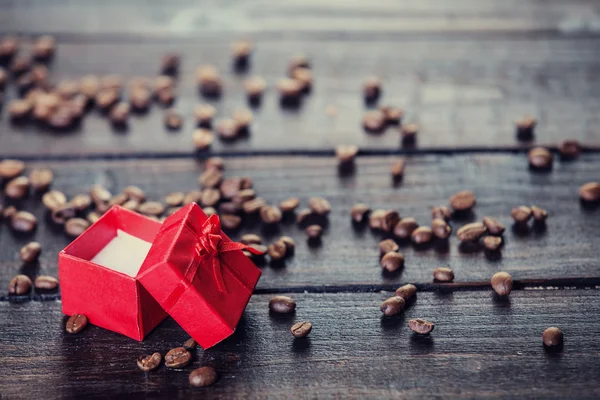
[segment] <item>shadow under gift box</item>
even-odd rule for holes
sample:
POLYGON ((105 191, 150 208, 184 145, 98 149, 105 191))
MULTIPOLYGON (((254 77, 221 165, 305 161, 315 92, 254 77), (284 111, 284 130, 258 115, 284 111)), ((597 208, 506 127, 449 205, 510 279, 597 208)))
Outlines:
MULTIPOLYGON (((239 250, 212 254, 201 247, 199 238, 208 224, 215 221, 218 227, 218 217, 208 218, 196 204, 190 204, 167 218, 163 224, 118 206, 112 208, 59 254, 59 271, 64 314, 70 315, 78 313, 87 315, 90 323, 141 340, 169 314, 205 349, 218 343, 233 333, 261 274, 260 270, 239 250)), ((219 230, 217 241, 230 242, 229 238, 219 230)))

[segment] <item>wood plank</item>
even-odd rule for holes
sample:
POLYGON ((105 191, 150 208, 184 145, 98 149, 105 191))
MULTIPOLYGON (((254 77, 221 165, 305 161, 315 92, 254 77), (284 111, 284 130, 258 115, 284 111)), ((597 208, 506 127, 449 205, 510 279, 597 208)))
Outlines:
MULTIPOLYGON (((529 172, 525 155, 480 154, 448 156, 418 156, 408 158, 404 182, 395 188, 388 173, 393 157, 359 157, 354 177, 339 177, 334 157, 242 157, 226 159, 226 176, 251 176, 258 194, 274 205, 291 196, 299 197, 304 208, 310 196, 321 196, 330 200, 333 209, 320 247, 309 247, 304 231, 293 222, 280 224, 280 233, 265 232, 258 223, 248 225, 232 237, 236 240, 242 233, 255 232, 272 241, 285 234, 293 237, 297 244, 295 255, 281 268, 265 265, 259 286, 261 290, 352 285, 395 285, 401 282, 431 283, 433 269, 441 265, 453 267, 458 283, 488 281, 493 273, 500 270, 509 271, 516 280, 578 277, 599 278, 597 250, 599 244, 600 208, 588 209, 581 206, 578 199, 578 189, 581 184, 598 179, 600 155, 584 154, 580 160, 572 163, 556 162, 552 172, 545 174, 529 172), (401 244, 406 259, 406 266, 400 274, 383 276, 378 261, 380 236, 368 230, 354 230, 348 213, 355 202, 365 202, 374 208, 397 209, 403 217, 413 216, 422 224, 430 224, 430 207, 447 204, 450 195, 464 189, 474 190, 478 202, 472 218, 480 220, 486 215, 497 217, 507 228, 502 256, 491 256, 481 251, 467 252, 460 249, 455 234, 451 237, 447 247, 439 244, 427 249, 416 248, 409 244, 401 244), (521 205, 535 204, 548 210, 549 216, 546 229, 534 229, 527 233, 512 229, 511 208, 521 205)), ((153 160, 75 161, 29 163, 29 167, 50 166, 55 172, 55 187, 70 196, 87 191, 92 184, 101 183, 116 194, 129 184, 136 184, 146 191, 149 199, 160 201, 170 191, 189 191, 197 188, 197 177, 202 170, 200 163, 192 159, 153 160)), ((0 288, 6 288, 11 278, 20 270, 30 274, 57 273, 56 258, 58 252, 70 241, 63 233, 46 223, 41 223, 36 233, 30 236, 14 236, 5 225, 0 228, 0 288), (39 266, 21 266, 17 250, 31 239, 39 240, 44 249, 39 266)), ((21 207, 31 210, 43 222, 45 212, 38 198, 30 197, 21 207)), ((471 218, 450 222, 455 231, 471 218)))
MULTIPOLYGON (((215 142, 213 152, 284 151, 320 151, 333 149, 336 145, 351 143, 368 150, 402 150, 398 127, 390 127, 382 134, 367 134, 362 127, 362 118, 366 109, 361 96, 361 84, 367 76, 376 75, 384 81, 381 103, 403 107, 406 111, 405 122, 419 122, 421 129, 416 150, 455 149, 521 148, 530 145, 519 143, 515 138, 514 121, 528 113, 538 117, 537 144, 556 145, 565 139, 572 138, 596 149, 600 148, 599 118, 597 111, 600 107, 600 80, 595 79, 600 61, 600 47, 597 39, 532 40, 480 39, 409 39, 400 41, 387 38, 375 41, 324 40, 257 41, 252 73, 263 75, 269 84, 263 103, 256 113, 250 136, 231 143, 215 142), (290 57, 297 51, 307 52, 313 61, 315 80, 313 93, 306 97, 300 110, 281 110, 275 85, 283 75, 290 57), (332 117, 326 113, 327 106, 334 106, 338 113, 332 117)), ((60 43, 52 74, 54 80, 77 79, 87 74, 120 74, 127 78, 134 76, 155 76, 160 58, 171 49, 181 51, 184 57, 176 107, 186 118, 181 132, 168 132, 163 123, 163 110, 156 105, 148 115, 133 117, 127 133, 113 131, 106 119, 96 112, 91 112, 75 132, 58 134, 35 125, 15 126, 11 124, 5 109, 0 118, 0 154, 33 156, 75 154, 192 153, 193 109, 201 100, 195 84, 195 68, 202 63, 214 63, 224 73, 224 97, 214 102, 219 118, 230 116, 233 110, 246 105, 243 87, 244 76, 230 73, 230 40, 220 38, 214 41, 186 42, 74 42, 60 43)), ((7 101, 14 96, 13 90, 7 90, 7 101)))
POLYGON ((0 303, 0 348, 3 358, 0 368, 0 391, 4 398, 47 398, 130 395, 141 396, 223 398, 326 398, 334 397, 411 398, 437 397, 450 398, 596 398, 600 396, 599 345, 600 324, 595 316, 600 312, 599 290, 550 290, 546 291, 513 291, 508 302, 497 301, 487 292, 462 292, 450 294, 419 293, 416 302, 397 318, 382 319, 378 304, 390 293, 312 294, 293 295, 299 305, 294 316, 276 319, 268 313, 269 295, 254 295, 236 333, 224 342, 206 351, 197 349, 194 363, 180 371, 169 371, 164 368, 146 374, 138 370, 135 361, 139 355, 158 351, 162 353, 183 343, 188 336, 173 320, 167 319, 141 343, 91 325, 79 335, 65 334, 59 302, 35 302, 23 304, 0 303), (192 369, 204 365, 214 366, 221 375, 215 386, 202 389, 190 388, 187 376, 192 369), (559 326, 565 334, 564 348, 558 352, 545 351, 540 334, 549 326, 559 326), (429 338, 414 337, 406 325, 410 318, 426 318, 437 325, 429 338), (307 340, 294 340, 289 331, 291 324, 304 320, 312 321, 314 328, 307 340))

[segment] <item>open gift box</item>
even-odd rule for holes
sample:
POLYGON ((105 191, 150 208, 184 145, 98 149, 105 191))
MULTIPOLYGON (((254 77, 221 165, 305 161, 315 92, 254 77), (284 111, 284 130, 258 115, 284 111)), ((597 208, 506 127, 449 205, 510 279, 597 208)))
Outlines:
POLYGON ((163 224, 118 206, 114 206, 86 231, 59 253, 59 266, 63 311, 66 315, 85 314, 92 324, 141 340, 168 315, 169 315, 205 349, 218 343, 233 333, 262 272, 240 250, 247 247, 242 244, 233 242, 221 231, 218 216, 208 218, 196 203, 184 207, 166 219, 163 224))

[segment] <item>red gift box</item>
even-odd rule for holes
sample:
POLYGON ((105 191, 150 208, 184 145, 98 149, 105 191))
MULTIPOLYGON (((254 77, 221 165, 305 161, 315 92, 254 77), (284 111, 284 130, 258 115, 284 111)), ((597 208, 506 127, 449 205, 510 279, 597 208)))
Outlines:
POLYGON ((71 315, 77 313, 86 314, 91 323, 140 340, 169 314, 205 349, 217 344, 233 333, 262 272, 240 250, 247 247, 242 244, 233 242, 221 231, 218 216, 208 218, 195 203, 184 207, 169 217, 162 224, 118 206, 112 208, 59 254, 59 271, 64 314, 71 315))

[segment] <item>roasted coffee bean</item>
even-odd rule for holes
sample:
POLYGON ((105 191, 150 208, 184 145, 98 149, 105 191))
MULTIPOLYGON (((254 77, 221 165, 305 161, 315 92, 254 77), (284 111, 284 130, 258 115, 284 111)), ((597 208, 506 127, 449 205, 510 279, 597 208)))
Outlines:
POLYGON ((167 75, 160 75, 154 80, 153 85, 153 91, 156 97, 159 93, 165 90, 170 90, 174 89, 175 85, 175 81, 171 76, 167 75))
POLYGON ((449 200, 452 208, 456 211, 466 211, 472 209, 476 203, 476 199, 472 191, 460 191, 451 196, 449 200))
POLYGON ((404 110, 400 108, 392 106, 382 106, 378 108, 384 113, 387 125, 388 124, 397 124, 400 122, 404 115, 404 110))
POLYGON ((51 218, 53 222, 60 225, 64 224, 68 220, 75 217, 77 213, 77 209, 71 204, 67 204, 56 209, 51 211, 51 218))
POLYGON ((90 191, 90 195, 97 208, 102 212, 106 211, 109 202, 112 196, 110 192, 106 189, 100 185, 96 184, 97 185, 93 185, 90 191))
POLYGON ((12 216, 11 221, 11 225, 12 229, 18 232, 29 233, 36 229, 37 223, 37 218, 32 214, 26 211, 18 211, 12 216))
POLYGON ((72 334, 76 334, 82 331, 86 327, 88 323, 88 319, 86 315, 82 314, 73 314, 68 320, 66 324, 66 332, 72 334))
POLYGON ((266 81, 261 76, 255 76, 248 79, 244 82, 244 85, 247 96, 250 101, 258 101, 262 96, 266 88, 266 81))
POLYGON ((287 254, 287 247, 285 243, 281 241, 276 241, 278 242, 273 243, 268 246, 268 253, 270 257, 273 261, 277 261, 281 260, 285 258, 287 254))
POLYGON ((407 301, 412 298, 416 294, 417 290, 416 286, 415 286, 411 284, 407 284, 398 288, 395 293, 396 296, 401 297, 406 301, 407 301))
POLYGON ((516 122, 516 128, 517 138, 520 140, 530 140, 533 136, 535 127, 538 121, 532 116, 527 115, 517 121, 516 122))
POLYGON ((311 68, 310 61, 306 55, 301 53, 297 53, 299 54, 296 54, 291 58, 289 62, 288 69, 290 72, 297 68, 311 68))
POLYGON ((291 71, 291 75, 293 79, 297 80, 301 85, 301 90, 306 93, 310 91, 312 87, 313 81, 313 76, 312 71, 308 68, 297 67, 291 71))
POLYGON ((183 347, 178 347, 170 350, 165 356, 165 366, 168 368, 183 368, 191 362, 191 354, 183 347))
POLYGON ((307 336, 311 331, 312 329, 312 325, 310 322, 306 321, 302 321, 297 323, 292 326, 290 330, 293 336, 297 338, 303 338, 307 336))
POLYGON ((552 154, 547 148, 537 147, 530 150, 528 154, 528 157, 530 168, 535 169, 543 170, 547 170, 552 168, 553 158, 552 154))
POLYGON ((458 228, 457 235, 461 242, 465 242, 478 240, 482 235, 486 233, 487 229, 483 223, 479 222, 474 222, 465 225, 459 229, 458 228))
POLYGON ((50 58, 54 55, 56 48, 56 40, 53 36, 45 35, 39 37, 35 42, 32 51, 34 57, 39 60, 46 60, 50 58))
POLYGON ((425 335, 429 334, 434 328, 434 323, 428 321, 423 319, 411 319, 408 323, 409 328, 414 332, 418 334, 425 335))
POLYGON ((317 225, 311 225, 306 228, 305 232, 309 239, 318 239, 322 236, 323 230, 321 226, 317 225))
POLYGON ((37 242, 30 242, 21 248, 20 253, 20 258, 23 262, 28 263, 32 263, 38 260, 41 253, 41 245, 37 242))
POLYGON ((547 211, 546 210, 541 208, 534 205, 532 205, 531 208, 532 214, 534 219, 539 222, 543 222, 547 219, 548 215, 547 211))
POLYGON ((543 333, 542 337, 544 346, 551 347, 559 346, 563 344, 564 337, 563 333, 559 328, 555 327, 548 327, 543 333))
POLYGON ((264 224, 276 224, 280 222, 282 218, 282 214, 280 209, 275 206, 270 206, 266 205, 268 206, 263 206, 260 210, 260 215, 261 219, 264 224))
POLYGON ((183 203, 183 205, 187 205, 193 203, 197 203, 197 204, 201 202, 202 192, 203 191, 198 190, 194 190, 192 191, 187 193, 184 198, 183 203))
POLYGON ((13 206, 9 206, 5 208, 2 214, 2 216, 6 219, 12 219, 12 217, 19 211, 13 206))
POLYGON ((179 69, 181 57, 178 53, 166 53, 162 58, 160 68, 160 73, 167 75, 177 75, 179 69))
POLYGON ((30 70, 31 66, 31 58, 26 55, 17 55, 13 60, 10 66, 10 69, 13 75, 17 77, 25 73, 30 70))
POLYGON ((113 107, 111 111, 109 116, 110 120, 113 125, 118 127, 127 125, 128 120, 130 113, 130 104, 122 102, 113 107))
POLYGON ((366 204, 362 203, 358 203, 353 206, 351 210, 351 217, 354 222, 358 223, 362 223, 364 222, 366 217, 370 211, 370 207, 366 204))
POLYGON ((376 209, 370 213, 369 220, 369 224, 370 228, 376 230, 381 229, 382 224, 383 222, 383 218, 384 218, 386 214, 386 210, 378 209, 376 209))
POLYGON ((380 261, 380 266, 385 270, 389 272, 393 272, 403 267, 404 265, 404 258, 403 254, 395 251, 391 251, 384 254, 380 261))
POLYGON ((279 80, 277 86, 280 96, 280 101, 284 103, 295 103, 299 101, 302 93, 303 85, 300 81, 295 79, 285 78, 279 80))
POLYGON ((204 65, 206 66, 201 66, 197 69, 196 74, 197 80, 199 85, 200 91, 204 96, 213 97, 220 96, 222 89, 222 81, 218 71, 214 66, 208 65, 204 65))
POLYGON ((22 74, 17 80, 16 83, 17 89, 20 94, 25 94, 27 93, 34 87, 35 83, 33 75, 30 72, 22 74))
POLYGON ((415 123, 410 123, 402 126, 401 130, 402 140, 405 143, 410 143, 414 142, 419 131, 419 127, 420 126, 415 123))
POLYGON ((215 383, 218 378, 217 372, 214 368, 210 367, 201 367, 194 370, 190 373, 189 380, 190 385, 194 387, 204 387, 209 386, 215 383))
POLYGON ((437 267, 433 272, 433 276, 435 281, 440 282, 452 282, 454 279, 454 274, 452 270, 452 269, 445 267, 437 267))
POLYGON ((137 211, 140 205, 140 203, 136 200, 129 200, 127 201, 121 205, 124 208, 131 211, 137 211))
POLYGON ((346 165, 353 164, 356 156, 358 152, 358 146, 354 145, 338 145, 335 150, 338 163, 342 165, 346 165))
POLYGON ((398 180, 402 179, 404 175, 405 166, 406 164, 406 160, 404 159, 400 159, 395 162, 394 163, 391 168, 391 172, 393 179, 398 180))
POLYGON ((492 287, 497 294, 501 296, 506 296, 511 292, 513 284, 513 280, 510 274, 506 272, 498 272, 493 275, 491 279, 491 283, 492 287))
POLYGON ((279 207, 283 213, 290 213, 294 211, 299 205, 301 201, 297 198, 290 198, 280 202, 279 207))
POLYGON ((252 111, 246 108, 238 108, 233 111, 232 119, 235 121, 237 128, 238 134, 241 133, 246 132, 249 130, 254 118, 252 111))
POLYGON ((291 255, 294 251, 295 249, 295 242, 291 237, 287 236, 283 236, 278 240, 285 244, 287 249, 287 255, 291 255))
POLYGON ((399 250, 399 246, 398 245, 394 240, 390 239, 386 239, 379 242, 379 247, 381 254, 384 254, 390 252, 394 252, 399 250))
POLYGON ((197 343, 193 338, 189 338, 183 345, 184 349, 188 350, 189 351, 196 349, 197 345, 197 343))
POLYGON ((35 278, 34 285, 36 289, 41 290, 53 290, 57 288, 59 283, 58 279, 54 277, 42 275, 35 278))
POLYGON ((502 237, 498 236, 487 236, 483 238, 483 244, 486 249, 491 251, 495 251, 499 249, 503 242, 503 241, 502 237))
POLYGON ((164 210, 164 205, 159 202, 151 201, 140 204, 137 210, 142 214, 149 216, 159 216, 163 214, 164 210))
POLYGON ((211 168, 206 170, 199 176, 198 181, 202 188, 216 188, 221 183, 222 177, 222 172, 217 169, 211 168))
POLYGON ((58 130, 64 130, 68 129, 72 127, 74 121, 74 117, 72 112, 69 108, 65 106, 61 106, 58 110, 53 113, 48 121, 48 125, 52 128, 58 130))
POLYGON ((524 206, 520 206, 512 209, 511 214, 512 217, 516 223, 521 224, 528 222, 533 215, 532 210, 528 207, 524 206))
POLYGON ((387 317, 391 317, 396 315, 400 313, 404 309, 406 302, 402 297, 397 296, 393 296, 381 303, 380 307, 380 311, 387 317))
POLYGON ((268 251, 268 247, 264 245, 260 244, 253 244, 249 246, 251 247, 259 253, 255 255, 249 252, 248 252, 247 256, 248 254, 250 257, 257 256, 264 256, 268 251))
POLYGON ((447 223, 444 219, 439 218, 435 218, 432 222, 431 228, 434 236, 440 239, 446 239, 451 235, 452 229, 447 223))
POLYGON ((53 174, 52 170, 48 169, 34 169, 29 173, 29 178, 31 185, 33 189, 39 192, 47 190, 53 182, 53 174))
POLYGON ((217 121, 215 130, 221 139, 226 140, 231 140, 236 139, 240 131, 240 128, 238 124, 235 120, 231 119, 221 119, 217 121))
POLYGON ((29 189, 30 183, 29 178, 24 176, 20 176, 15 178, 8 182, 5 188, 5 193, 6 197, 14 199, 21 199, 25 197, 29 194, 29 189))
POLYGON ((24 275, 16 275, 10 282, 8 288, 8 293, 14 295, 24 295, 29 293, 31 289, 32 284, 31 280, 28 276, 24 275))
POLYGON ((301 226, 303 226, 307 224, 307 223, 314 215, 311 210, 307 209, 301 209, 297 214, 296 219, 296 223, 301 226))
POLYGON ((491 217, 484 217, 482 221, 490 235, 499 236, 503 234, 505 230, 505 226, 496 219, 491 217))
POLYGON ((407 217, 401 219, 396 225, 393 232, 395 237, 402 239, 406 239, 410 238, 413 231, 417 229, 419 226, 415 219, 411 217, 407 217))
POLYGON ((159 367, 162 360, 161 353, 156 352, 151 355, 147 355, 145 354, 138 357, 137 361, 137 365, 142 371, 147 372, 151 371, 159 367))
MULTIPOLYGON (((209 217, 212 215, 217 215, 217 211, 215 208, 211 207, 206 207, 201 210, 209 217)), ((233 223, 236 221, 230 221, 233 223)))
POLYGON ((202 207, 213 207, 220 201, 221 197, 220 191, 217 189, 211 188, 207 188, 202 191, 201 203, 202 207))
POLYGON ((129 95, 129 102, 131 107, 134 111, 143 113, 147 111, 151 105, 152 99, 152 95, 150 90, 145 87, 136 87, 132 89, 130 89, 129 95))
POLYGON ((181 128, 183 124, 183 118, 179 112, 178 112, 174 109, 170 109, 165 112, 164 119, 164 123, 166 128, 170 130, 177 130, 181 128))
POLYGON ((170 207, 175 207, 180 206, 183 202, 185 195, 183 192, 174 192, 167 194, 164 199, 165 204, 170 207))
POLYGON ((220 185, 220 189, 222 197, 229 199, 233 198, 234 196, 238 194, 241 189, 240 187, 241 183, 241 179, 238 177, 228 178, 223 180, 220 185))
POLYGON ((367 78, 363 84, 362 91, 363 89, 363 95, 366 102, 375 102, 379 97, 381 93, 381 83, 380 78, 373 76, 367 78))
MULTIPOLYGON (((241 206, 238 205, 232 202, 224 202, 219 204, 219 214, 239 214, 242 210, 241 206)), ((205 189, 208 190, 216 190, 214 189, 205 189)))
POLYGON ((375 132, 375 133, 383 131, 386 126, 386 118, 384 113, 379 110, 371 110, 364 113, 362 124, 363 122, 363 128, 368 132, 375 132))
POLYGON ((118 103, 120 98, 119 92, 115 89, 101 89, 96 95, 94 100, 97 107, 104 112, 111 110, 110 117, 112 124, 124 124, 129 116, 130 106, 128 103, 118 103))
POLYGON ((31 103, 25 100, 18 99, 14 99, 9 103, 8 108, 8 112, 10 116, 13 121, 21 121, 26 119, 29 115, 32 109, 31 103))
POLYGON ((285 314, 294 312, 296 308, 296 302, 291 298, 286 296, 278 295, 273 297, 272 297, 269 303, 269 308, 271 312, 279 313, 283 313, 285 314))
POLYGON ((194 111, 194 115, 196 120, 197 125, 200 127, 210 127, 214 118, 216 114, 216 109, 212 105, 206 104, 200 104, 195 107, 194 111))
POLYGON ((241 236, 240 242, 247 245, 256 244, 262 244, 262 238, 259 236, 255 234, 245 234, 241 236))
POLYGON ((5 180, 9 180, 17 177, 22 174, 25 168, 25 164, 21 161, 17 160, 5 159, 0 162, 0 178, 5 180))
POLYGON ((225 214, 220 217, 220 219, 221 223, 224 229, 234 230, 238 229, 241 223, 241 217, 240 217, 236 215, 225 214))
POLYGON ((88 75, 81 78, 79 84, 80 92, 90 100, 94 99, 100 89, 101 83, 99 78, 93 75, 88 75))
POLYGON ((560 156, 562 160, 573 160, 579 157, 581 151, 581 147, 578 141, 574 140, 565 140, 560 144, 559 149, 560 156))
POLYGON ((168 88, 164 89, 159 91, 160 92, 155 93, 156 99, 157 97, 158 102, 165 106, 169 106, 173 104, 175 100, 176 96, 176 91, 172 88, 168 88))
POLYGON ((400 220, 400 217, 397 211, 391 210, 387 210, 381 220, 381 227, 380 229, 385 232, 392 232, 397 224, 400 220))
POLYGON ((433 236, 433 232, 432 232, 431 228, 425 226, 421 226, 417 228, 411 233, 411 239, 413 243, 418 244, 424 244, 428 243, 432 240, 433 236))
MULTIPOLYGON (((120 193, 112 197, 108 204, 109 207, 112 207, 114 205, 121 205, 121 206, 129 200, 129 197, 124 193, 120 193)), ((133 200, 136 201, 137 203, 137 200, 133 200)))
POLYGON ((77 81, 71 80, 64 80, 59 83, 56 89, 56 91, 60 97, 64 100, 68 100, 72 99, 75 95, 79 93, 79 85, 77 81))
POLYGON ((222 171, 225 169, 225 165, 224 160, 220 157, 210 157, 205 161, 204 166, 205 169, 209 169, 213 168, 222 171))
POLYGON ((92 224, 96 222, 100 219, 101 215, 99 213, 95 212, 89 212, 86 218, 92 224))
POLYGON ((126 195, 128 199, 131 199, 136 200, 140 202, 144 202, 146 200, 146 196, 144 191, 140 188, 136 186, 131 185, 129 186, 128 186, 123 189, 123 193, 126 195))
POLYGON ((588 182, 580 187, 579 191, 579 195, 582 200, 588 202, 600 202, 600 182, 588 182))
POLYGON ((251 200, 247 201, 242 204, 242 208, 245 214, 254 214, 258 212, 265 206, 266 206, 266 201, 262 198, 256 198, 251 200))
POLYGON ((9 60, 17 53, 19 45, 19 41, 16 37, 8 36, 4 36, 0 42, 0 59, 4 59, 9 60))
POLYGON ((81 218, 72 218, 67 220, 65 224, 65 231, 69 236, 74 237, 78 237, 90 227, 90 224, 88 220, 81 218))

